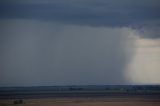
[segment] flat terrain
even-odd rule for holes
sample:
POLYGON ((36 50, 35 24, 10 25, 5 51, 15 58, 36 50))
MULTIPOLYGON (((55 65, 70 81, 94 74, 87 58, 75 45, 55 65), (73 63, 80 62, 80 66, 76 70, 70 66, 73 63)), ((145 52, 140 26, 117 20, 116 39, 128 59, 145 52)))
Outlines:
POLYGON ((0 106, 160 106, 160 87, 159 85, 151 86, 137 86, 139 85, 131 86, 113 86, 109 85, 111 86, 59 86, 39 87, 1 87, 0 90, 0 106))
POLYGON ((14 99, 4 100, 0 100, 0 106, 160 106, 160 99, 151 99, 135 98, 50 98, 46 99, 23 99, 24 104, 16 104, 18 105, 13 104, 14 99))

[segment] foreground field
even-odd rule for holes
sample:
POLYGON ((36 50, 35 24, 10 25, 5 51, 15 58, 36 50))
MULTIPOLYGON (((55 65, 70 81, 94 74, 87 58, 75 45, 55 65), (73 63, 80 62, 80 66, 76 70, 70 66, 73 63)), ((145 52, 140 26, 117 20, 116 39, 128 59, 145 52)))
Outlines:
POLYGON ((160 85, 132 85, 105 85, 99 86, 94 85, 90 86, 49 86, 29 87, 0 87, 0 106, 160 106, 160 85))
POLYGON ((22 104, 14 104, 13 101, 15 100, 0 100, 0 106, 160 106, 160 102, 157 98, 157 100, 153 99, 155 100, 148 99, 150 100, 139 98, 122 98, 124 99, 118 98, 54 98, 52 99, 23 99, 24 103, 22 104))

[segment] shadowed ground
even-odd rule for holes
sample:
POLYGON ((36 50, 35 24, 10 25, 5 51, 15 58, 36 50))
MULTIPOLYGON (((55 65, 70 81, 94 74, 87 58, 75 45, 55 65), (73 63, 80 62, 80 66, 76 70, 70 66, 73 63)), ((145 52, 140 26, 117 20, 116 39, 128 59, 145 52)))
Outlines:
POLYGON ((22 104, 15 104, 17 105, 13 104, 13 101, 15 100, 0 100, 0 106, 18 106, 16 105, 21 106, 160 106, 160 99, 150 99, 152 98, 148 99, 144 98, 145 99, 141 98, 133 98, 127 97, 129 98, 59 98, 43 99, 23 99, 24 103, 22 104))

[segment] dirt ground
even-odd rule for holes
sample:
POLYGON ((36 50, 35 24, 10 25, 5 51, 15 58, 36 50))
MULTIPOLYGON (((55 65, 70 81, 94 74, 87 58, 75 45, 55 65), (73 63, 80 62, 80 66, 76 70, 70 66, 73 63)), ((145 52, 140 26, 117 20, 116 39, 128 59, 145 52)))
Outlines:
POLYGON ((135 99, 126 99, 121 100, 120 98, 118 99, 109 99, 109 100, 105 98, 101 99, 99 99, 93 98, 95 99, 89 98, 84 98, 78 99, 74 98, 71 98, 67 99, 25 99, 23 100, 23 104, 15 104, 12 102, 16 100, 0 100, 0 106, 160 106, 160 101, 151 101, 135 99))

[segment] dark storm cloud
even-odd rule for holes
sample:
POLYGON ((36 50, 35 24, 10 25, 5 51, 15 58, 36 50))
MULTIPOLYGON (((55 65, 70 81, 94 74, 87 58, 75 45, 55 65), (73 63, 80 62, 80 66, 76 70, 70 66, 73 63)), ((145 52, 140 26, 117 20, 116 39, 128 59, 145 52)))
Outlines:
POLYGON ((42 20, 49 21, 47 20, 57 21, 70 24, 95 25, 93 26, 128 26, 141 24, 144 22, 149 22, 153 20, 159 20, 160 18, 159 9, 160 11, 159 1, 157 0, 123 0, 119 1, 119 0, 88 0, 71 0, 63 1, 65 0, 56 1, 58 0, 52 1, 46 1, 40 0, 40 1, 28 3, 22 2, 11 2, 7 1, 0 4, 0 17, 3 18, 8 18, 29 19, 33 19, 42 20))
MULTIPOLYGON (((69 24, 96 26, 106 26, 115 27, 130 26, 136 28, 153 25, 160 26, 160 16, 159 12, 160 8, 160 4, 159 0, 105 0, 66 0, 68 1, 62 0, 44 0, 34 1, 28 0, 30 1, 18 0, 14 1, 14 2, 10 0, 5 0, 0 3, 0 18, 3 19, 30 19, 46 21, 52 21, 69 24)), ((160 34, 158 33, 149 33, 154 31, 155 30, 148 32, 149 31, 145 31, 146 36, 142 36, 140 37, 155 38, 159 38, 160 34)), ((140 28, 140 32, 144 32, 144 28, 140 28)))

